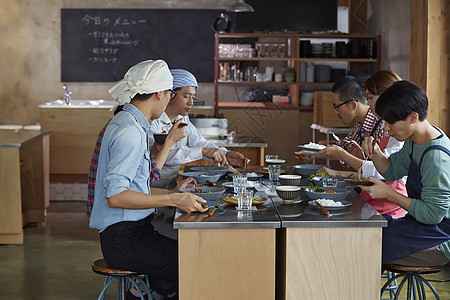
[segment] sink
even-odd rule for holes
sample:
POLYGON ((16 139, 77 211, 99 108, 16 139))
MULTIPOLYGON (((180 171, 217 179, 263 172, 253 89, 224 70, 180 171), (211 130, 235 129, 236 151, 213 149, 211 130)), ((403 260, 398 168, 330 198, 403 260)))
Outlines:
POLYGON ((71 108, 69 107, 78 108, 86 108, 95 107, 106 108, 110 108, 118 104, 116 101, 110 100, 105 100, 101 99, 95 100, 71 100, 71 103, 68 105, 66 105, 64 100, 59 99, 37 106, 41 108, 64 107, 71 108))

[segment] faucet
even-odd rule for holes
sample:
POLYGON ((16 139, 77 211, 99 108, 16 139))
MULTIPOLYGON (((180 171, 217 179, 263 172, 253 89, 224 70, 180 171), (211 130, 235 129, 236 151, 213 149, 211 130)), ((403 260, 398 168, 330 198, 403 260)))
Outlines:
POLYGON ((69 91, 66 85, 63 85, 63 89, 65 94, 64 100, 66 105, 70 105, 71 100, 71 96, 73 92, 74 92, 79 89, 77 88, 73 89, 75 90, 69 91))

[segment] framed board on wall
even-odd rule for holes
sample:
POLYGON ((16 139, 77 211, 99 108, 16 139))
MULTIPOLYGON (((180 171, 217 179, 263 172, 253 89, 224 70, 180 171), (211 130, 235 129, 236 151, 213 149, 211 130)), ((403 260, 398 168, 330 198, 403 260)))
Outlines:
POLYGON ((223 10, 160 9, 159 9, 61 9, 61 82, 112 82, 120 80, 128 69, 133 65, 141 61, 151 59, 162 59, 166 61, 170 68, 185 68, 194 74, 199 82, 213 82, 214 70, 213 60, 214 56, 214 33, 211 25, 215 19, 223 10))

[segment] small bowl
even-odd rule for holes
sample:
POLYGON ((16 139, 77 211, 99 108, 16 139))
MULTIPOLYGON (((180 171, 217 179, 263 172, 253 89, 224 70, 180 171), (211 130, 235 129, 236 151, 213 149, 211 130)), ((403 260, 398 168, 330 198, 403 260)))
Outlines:
POLYGON ((190 170, 198 172, 203 172, 209 174, 209 173, 214 172, 221 173, 221 176, 223 176, 228 172, 228 168, 227 167, 211 166, 194 166, 190 168, 192 169, 190 170))
POLYGON ((182 192, 190 192, 201 197, 207 201, 208 206, 214 206, 219 198, 224 194, 225 190, 225 189, 217 187, 195 186, 197 187, 192 187, 186 188, 179 190, 182 192))
POLYGON ((213 171, 209 172, 190 172, 182 173, 181 175, 183 179, 183 180, 188 178, 190 177, 194 178, 197 182, 197 184, 204 184, 208 183, 206 181, 208 180, 212 182, 216 182, 221 176, 221 173, 217 172, 211 172, 213 171))
POLYGON ((282 199, 283 199, 283 203, 288 204, 292 204, 294 199, 299 195, 301 188, 297 186, 277 186, 276 188, 276 192, 278 196, 282 199))
POLYGON ((316 174, 317 170, 318 170, 323 167, 327 167, 329 168, 331 166, 321 165, 311 165, 307 164, 309 165, 296 165, 293 167, 295 172, 299 175, 301 175, 305 177, 309 177, 312 174, 316 174))
POLYGON ((281 185, 285 185, 296 186, 300 185, 301 180, 302 176, 298 175, 279 175, 279 178, 281 185))
POLYGON ((168 135, 168 133, 154 133, 153 136, 155 140, 155 142, 159 144, 159 145, 163 145, 164 144, 166 139, 168 135))
POLYGON ((309 188, 305 189, 305 191, 308 197, 313 200, 325 198, 326 199, 331 199, 335 201, 344 200, 346 199, 350 191, 349 189, 345 188, 341 188, 335 187, 337 188, 331 187, 322 188, 325 190, 331 190, 335 192, 336 193, 315 192, 309 190, 309 188))

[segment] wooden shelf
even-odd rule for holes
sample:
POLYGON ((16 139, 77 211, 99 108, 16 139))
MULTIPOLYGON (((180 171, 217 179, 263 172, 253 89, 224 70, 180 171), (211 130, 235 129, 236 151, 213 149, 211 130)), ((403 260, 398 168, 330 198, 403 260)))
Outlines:
POLYGON ((218 105, 219 108, 253 108, 257 109, 258 108, 275 109, 296 110, 302 111, 305 112, 313 112, 313 107, 300 107, 289 104, 276 104, 269 102, 219 102, 218 105))
POLYGON ((231 85, 252 86, 260 86, 258 85, 267 86, 286 86, 290 85, 307 86, 313 86, 317 87, 322 86, 330 86, 334 84, 333 82, 280 82, 267 82, 245 81, 225 81, 217 80, 217 84, 226 85, 231 85))
POLYGON ((225 58, 221 57, 217 59, 220 61, 298 61, 303 62, 326 61, 331 61, 354 62, 371 62, 376 63, 378 59, 364 58, 341 58, 331 57, 325 58, 321 57, 313 58, 294 58, 282 57, 284 58, 278 57, 255 57, 247 58, 249 57, 241 58, 235 57, 229 58, 225 58))
MULTIPOLYGON (((347 67, 347 71, 354 70, 367 69, 371 71, 380 69, 380 36, 373 34, 315 34, 295 32, 289 32, 285 33, 279 32, 270 33, 266 32, 255 32, 251 33, 233 33, 215 34, 215 41, 214 74, 214 95, 215 113, 218 113, 219 108, 239 107, 258 108, 275 108, 300 109, 300 111, 308 111, 313 108, 302 108, 298 107, 301 90, 306 87, 317 88, 321 87, 328 88, 335 82, 299 82, 299 76, 301 69, 301 62, 310 62, 323 64, 325 62, 339 62, 346 63, 347 67), (227 61, 231 62, 235 61, 237 66, 242 67, 240 62, 279 62, 278 67, 284 62, 296 72, 296 81, 291 83, 285 82, 220 81, 219 61, 227 61), (344 40, 349 42, 353 39, 370 40, 376 40, 376 48, 377 58, 349 58, 327 57, 300 57, 300 42, 306 39, 319 39, 344 40), (245 39, 247 38, 254 39, 265 38, 267 43, 271 38, 280 40, 285 38, 289 57, 219 57, 219 43, 226 43, 227 39, 236 39, 229 42, 232 43, 238 43, 241 38, 245 39), (273 86, 277 87, 288 86, 292 105, 282 105, 270 103, 256 102, 247 103, 239 102, 224 102, 224 100, 219 98, 219 86, 247 86, 268 87, 273 86)), ((230 100, 235 101, 238 99, 231 99, 230 100)))

